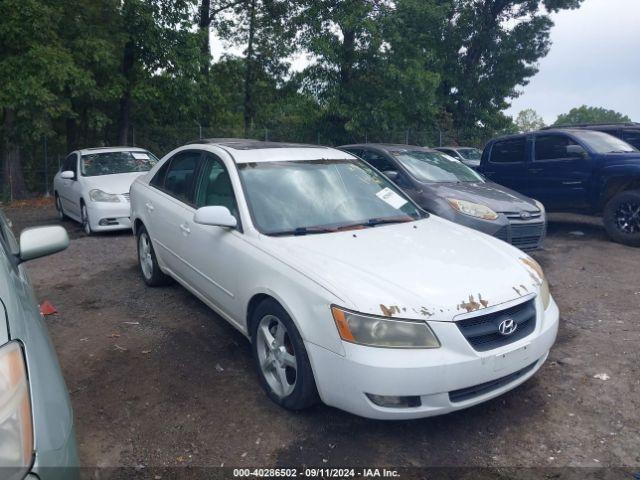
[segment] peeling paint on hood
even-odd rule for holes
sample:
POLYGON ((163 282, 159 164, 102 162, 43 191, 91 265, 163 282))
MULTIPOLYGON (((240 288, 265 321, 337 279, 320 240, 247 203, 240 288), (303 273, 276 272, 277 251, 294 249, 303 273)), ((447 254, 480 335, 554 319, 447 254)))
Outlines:
POLYGON ((539 287, 531 268, 521 260, 525 254, 510 245, 471 229, 432 216, 421 221, 383 226, 361 230, 354 236, 352 231, 292 237, 262 237, 262 246, 272 251, 278 257, 350 303, 343 307, 370 314, 423 320, 452 321, 457 316, 501 304, 538 291, 539 287))

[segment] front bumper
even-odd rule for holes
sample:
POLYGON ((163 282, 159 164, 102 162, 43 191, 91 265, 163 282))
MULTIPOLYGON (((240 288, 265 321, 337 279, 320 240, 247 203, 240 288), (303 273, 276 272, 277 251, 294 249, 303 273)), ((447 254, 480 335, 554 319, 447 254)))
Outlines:
POLYGON ((92 232, 100 232, 118 230, 126 230, 132 228, 130 217, 130 203, 125 201, 117 203, 99 202, 88 202, 87 206, 92 232))
POLYGON ((317 388, 324 403, 363 417, 379 419, 407 419, 434 416, 469 407, 496 397, 514 388, 533 376, 544 362, 556 338, 559 320, 558 307, 552 299, 548 309, 543 312, 541 302, 537 299, 536 327, 533 333, 518 341, 500 348, 484 352, 475 351, 461 333, 455 322, 428 322, 441 341, 442 347, 437 349, 396 349, 374 348, 344 343, 345 357, 314 344, 306 344, 314 372, 317 388), (366 394, 386 396, 419 396, 421 405, 416 407, 396 408, 382 407, 371 402, 366 394), (470 387, 479 387, 475 395, 470 387))
POLYGON ((35 478, 42 480, 77 480, 79 477, 79 463, 76 440, 75 429, 72 428, 69 436, 60 449, 44 451, 36 451, 35 460, 30 473, 26 478, 28 479, 35 478))
POLYGON ((472 217, 456 212, 454 222, 474 229, 497 238, 511 244, 516 247, 528 251, 535 250, 541 247, 546 235, 546 220, 544 215, 535 219, 528 221, 514 218, 510 218, 510 214, 501 213, 498 219, 494 221, 490 221, 472 217))

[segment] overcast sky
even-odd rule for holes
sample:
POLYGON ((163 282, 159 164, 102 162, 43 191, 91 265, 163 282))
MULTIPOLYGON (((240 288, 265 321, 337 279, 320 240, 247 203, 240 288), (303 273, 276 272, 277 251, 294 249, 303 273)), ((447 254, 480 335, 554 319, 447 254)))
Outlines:
POLYGON ((584 105, 604 107, 625 113, 636 121, 640 121, 640 0, 585 0, 580 9, 564 11, 552 17, 555 23, 551 35, 552 45, 549 55, 539 62, 539 72, 523 90, 523 95, 513 101, 512 107, 507 113, 514 115, 526 108, 532 108, 544 117, 547 123, 553 123, 559 114, 568 112, 571 108, 584 105))

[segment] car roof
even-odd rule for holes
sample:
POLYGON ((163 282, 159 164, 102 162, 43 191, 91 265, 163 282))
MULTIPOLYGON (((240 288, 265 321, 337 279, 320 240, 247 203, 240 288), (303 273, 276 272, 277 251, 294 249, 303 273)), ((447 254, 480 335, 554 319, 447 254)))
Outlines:
POLYGON ((98 147, 86 148, 78 150, 81 155, 85 155, 99 153, 107 153, 127 151, 129 152, 131 151, 146 152, 148 151, 144 149, 139 147, 117 146, 112 147, 98 147))
POLYGON ((607 123, 589 123, 571 124, 551 126, 542 128, 542 130, 563 129, 565 128, 570 129, 578 129, 601 128, 608 128, 612 129, 629 127, 630 128, 636 128, 640 127, 640 123, 636 122, 623 122, 617 123, 609 122, 607 123))
POLYGON ((275 161, 293 161, 315 160, 354 159, 352 155, 337 149, 318 145, 263 141, 247 139, 225 138, 214 138, 210 139, 200 139, 189 143, 184 146, 217 146, 228 152, 236 163, 249 163, 275 161))
POLYGON ((376 148, 381 150, 388 151, 396 149, 415 149, 428 151, 435 149, 428 147, 424 146, 404 144, 382 143, 366 143, 364 144, 356 144, 344 145, 336 148, 344 149, 351 148, 376 148))

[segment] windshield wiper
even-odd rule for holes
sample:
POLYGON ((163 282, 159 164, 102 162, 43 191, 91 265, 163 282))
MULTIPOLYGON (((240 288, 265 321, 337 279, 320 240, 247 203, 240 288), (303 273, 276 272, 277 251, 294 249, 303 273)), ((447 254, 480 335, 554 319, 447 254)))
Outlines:
POLYGON ((336 232, 338 229, 331 227, 300 227, 295 229, 276 232, 269 233, 268 235, 273 236, 300 236, 312 234, 318 234, 336 232))

